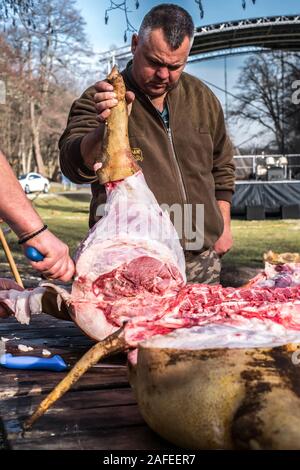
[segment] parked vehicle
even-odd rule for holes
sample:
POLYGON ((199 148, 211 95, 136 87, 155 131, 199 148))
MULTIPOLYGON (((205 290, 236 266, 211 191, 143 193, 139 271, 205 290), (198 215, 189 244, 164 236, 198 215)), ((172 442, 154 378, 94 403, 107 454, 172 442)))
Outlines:
POLYGON ((37 173, 32 172, 27 174, 19 176, 19 178, 18 179, 22 187, 26 194, 28 194, 32 192, 42 192, 46 193, 48 192, 50 187, 50 183, 48 179, 37 173))

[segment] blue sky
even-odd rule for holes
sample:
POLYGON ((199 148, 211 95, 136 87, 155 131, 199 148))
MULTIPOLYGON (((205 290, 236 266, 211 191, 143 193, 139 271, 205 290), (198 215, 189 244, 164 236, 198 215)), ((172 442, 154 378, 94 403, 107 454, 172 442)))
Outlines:
MULTIPOLYGON (((174 3, 182 6, 188 10, 192 16, 196 26, 236 19, 264 16, 300 13, 300 0, 257 0, 254 6, 251 0, 246 0, 247 6, 243 11, 241 0, 202 0, 205 12, 203 19, 201 21, 198 7, 194 0, 170 0, 170 3, 174 3)), ((87 31, 90 41, 97 51, 106 51, 113 44, 119 47, 124 46, 123 36, 124 32, 124 13, 118 10, 109 12, 109 21, 107 25, 104 24, 104 14, 105 10, 110 4, 109 0, 77 0, 77 5, 82 15, 87 23, 87 31)), ((134 27, 138 28, 145 13, 153 6, 164 2, 160 0, 140 0, 140 6, 138 10, 135 9, 135 0, 128 0, 128 4, 131 8, 130 19, 134 27)))
MULTIPOLYGON (((300 14, 300 0, 257 0, 254 6, 251 0, 246 0, 247 6, 243 11, 241 0, 203 0, 204 12, 204 19, 200 18, 199 9, 194 0, 168 0, 172 3, 180 5, 187 9, 193 17, 195 25, 198 26, 230 20, 268 16, 295 14, 300 14)), ((124 13, 118 10, 109 12, 109 20, 107 25, 104 24, 104 16, 105 10, 110 4, 109 0, 76 0, 77 6, 86 22, 86 32, 90 43, 96 52, 101 52, 109 50, 111 46, 121 47, 130 44, 130 34, 128 34, 128 40, 125 44, 123 39, 125 26, 124 13)), ((224 59, 213 59, 215 60, 204 61, 188 65, 186 71, 202 79, 207 80, 220 88, 224 88, 224 59)), ((146 12, 154 6, 164 2, 160 0, 140 0, 140 6, 138 10, 135 9, 135 0, 127 0, 132 11, 129 18, 134 27, 138 29, 141 21, 146 12)), ((235 87, 245 56, 227 57, 227 69, 228 91, 235 93, 235 87)), ((257 127, 253 125, 244 130, 236 127, 230 130, 234 141, 238 144, 257 132, 257 127)), ((224 106, 224 93, 211 86, 211 87, 224 106)))

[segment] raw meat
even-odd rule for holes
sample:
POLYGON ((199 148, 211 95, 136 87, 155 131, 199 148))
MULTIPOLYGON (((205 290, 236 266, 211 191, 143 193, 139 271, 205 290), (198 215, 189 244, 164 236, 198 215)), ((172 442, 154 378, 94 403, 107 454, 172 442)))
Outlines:
MULTIPOLYGON (((52 295, 56 298, 48 312, 54 314, 54 304, 59 309, 66 307, 74 320, 85 333, 96 340, 101 340, 126 323, 125 333, 128 344, 133 348, 142 340, 158 334, 166 334, 175 329, 211 324, 221 324, 244 328, 246 319, 256 319, 279 324, 288 329, 300 331, 300 283, 291 282, 291 287, 275 287, 276 285, 285 286, 287 271, 292 279, 297 279, 299 264, 276 265, 266 264, 266 270, 251 281, 248 288, 227 288, 197 284, 186 285, 185 280, 183 255, 175 230, 166 214, 162 212, 145 182, 142 173, 138 172, 125 180, 108 186, 107 214, 97 223, 79 247, 76 264, 77 274, 70 294, 61 288, 48 283, 34 290, 21 292, 12 290, 0 292, 0 302, 8 307, 21 323, 29 323, 30 315, 42 312, 42 300, 52 295), (145 227, 153 222, 151 237, 145 227), (130 212, 124 212, 125 202, 130 212), (162 221, 162 226, 154 222, 158 219, 162 221), (138 197, 139 205, 133 208, 138 197)), ((252 324, 253 329, 258 322, 252 324)))
MULTIPOLYGON (((71 294, 60 293, 60 299, 66 303, 72 318, 87 335, 98 340, 109 337, 88 351, 75 367, 49 395, 24 425, 28 428, 93 364, 109 352, 135 348, 144 340, 156 335, 166 335, 175 330, 191 330, 208 325, 220 325, 224 328, 232 328, 232 335, 247 340, 247 330, 259 326, 261 338, 269 329, 273 331, 271 342, 282 345, 288 338, 300 338, 300 285, 286 287, 293 282, 285 279, 283 288, 257 287, 258 279, 253 282, 253 286, 247 289, 237 289, 185 284, 185 268, 183 252, 176 232, 167 214, 162 211, 146 183, 142 174, 133 163, 128 140, 127 123, 127 110, 123 91, 119 111, 117 105, 113 110, 105 140, 104 163, 97 162, 96 171, 100 181, 106 184, 107 202, 102 219, 95 225, 81 245, 76 256, 76 275, 71 294), (116 332, 120 326, 124 327, 120 332, 116 332)), ((234 342, 229 333, 226 343, 234 342)), ((198 341, 206 338, 199 334, 198 341)))
POLYGON ((72 288, 70 303, 70 314, 79 327, 91 337, 100 340, 112 333, 123 319, 139 315, 143 317, 164 312, 178 291, 185 283, 185 264, 183 252, 176 232, 167 213, 161 210, 154 196, 147 186, 142 173, 138 172, 124 180, 113 184, 107 184, 107 202, 105 215, 91 230, 79 248, 76 257, 76 276, 72 288), (120 317, 118 322, 111 321, 114 317, 120 317))

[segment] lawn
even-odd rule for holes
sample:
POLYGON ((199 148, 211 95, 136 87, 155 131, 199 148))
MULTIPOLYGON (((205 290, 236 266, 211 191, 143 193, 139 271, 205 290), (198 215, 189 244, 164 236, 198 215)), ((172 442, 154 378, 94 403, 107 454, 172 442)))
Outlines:
POLYGON ((300 252, 300 220, 290 220, 271 219, 273 220, 258 221, 232 220, 232 228, 234 240, 234 247, 223 259, 222 283, 228 285, 240 285, 245 282, 254 275, 257 271, 263 267, 263 254, 269 250, 276 252, 300 252))
POLYGON ((228 256, 228 259, 235 264, 242 265, 247 265, 251 267, 258 267, 261 263, 262 255, 265 251, 272 250, 278 252, 298 252, 300 248, 300 220, 281 220, 276 220, 255 221, 233 220, 232 224, 234 239, 234 247, 228 256))
MULTIPOLYGON (((234 248, 223 259, 222 284, 227 285, 240 285, 256 273, 263 265, 262 259, 263 253, 269 250, 280 252, 300 250, 300 220, 283 220, 275 220, 256 221, 233 220, 232 225, 234 240, 234 248)), ((43 219, 55 234, 69 245, 71 254, 74 254, 79 241, 86 235, 88 228, 89 204, 87 200, 74 200, 61 196, 57 196, 53 194, 43 198, 37 198, 32 202, 43 219)), ((22 278, 26 286, 35 285, 39 276, 27 263, 17 242, 16 236, 11 232, 5 236, 11 248, 22 278)), ((3 250, 1 250, 0 263, 0 276, 5 277, 10 277, 9 267, 6 262, 3 250)), ((86 199, 83 194, 82 199, 86 199)), ((4 223, 1 228, 5 228, 4 223)))

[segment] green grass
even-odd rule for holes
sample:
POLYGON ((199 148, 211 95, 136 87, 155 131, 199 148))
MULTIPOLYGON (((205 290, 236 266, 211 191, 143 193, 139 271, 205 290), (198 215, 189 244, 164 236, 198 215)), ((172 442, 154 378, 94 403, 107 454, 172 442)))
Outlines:
POLYGON ((34 200, 34 206, 51 231, 65 242, 69 246, 71 253, 74 253, 79 243, 85 236, 88 230, 89 208, 89 203, 82 201, 68 199, 67 197, 53 197, 49 196, 48 198, 34 200))
MULTIPOLYGON (((234 247, 223 259, 223 270, 228 277, 224 283, 235 285, 247 280, 253 274, 253 270, 263 267, 262 254, 270 249, 276 252, 300 252, 300 220, 277 220, 255 221, 233 220, 232 227, 234 238, 234 247)), ((79 242, 84 238, 88 230, 89 203, 87 201, 73 200, 60 196, 50 195, 46 198, 36 198, 33 202, 34 206, 50 229, 70 247, 70 251, 73 256, 79 242)), ((35 279, 39 276, 28 264, 17 242, 16 236, 11 232, 6 236, 23 279, 35 279)), ((9 268, 2 249, 0 252, 0 276, 10 276, 9 268)))
POLYGON ((300 220, 274 220, 256 221, 232 220, 232 228, 234 239, 234 246, 230 253, 223 259, 226 264, 230 263, 238 266, 246 266, 255 268, 262 266, 262 259, 263 253, 269 250, 277 252, 300 252, 300 220))

